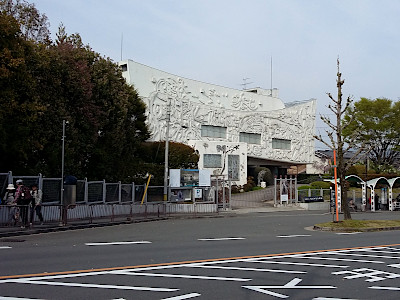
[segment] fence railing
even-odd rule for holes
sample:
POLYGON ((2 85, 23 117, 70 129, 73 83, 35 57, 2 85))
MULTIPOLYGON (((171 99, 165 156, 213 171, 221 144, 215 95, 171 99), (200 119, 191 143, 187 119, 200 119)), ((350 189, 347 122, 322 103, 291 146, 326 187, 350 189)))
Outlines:
POLYGON ((81 223, 109 222, 122 221, 132 221, 140 219, 146 219, 155 217, 160 218, 167 216, 167 203, 148 203, 143 205, 129 203, 131 204, 78 204, 66 207, 61 205, 42 205, 41 212, 43 218, 43 222, 39 219, 34 210, 29 205, 0 205, 0 226, 34 226, 54 224, 54 223, 66 225, 66 224, 81 223))
MULTIPOLYGON (((134 183, 109 183, 104 180, 100 181, 88 181, 86 178, 82 180, 77 180, 76 187, 76 204, 123 204, 152 203, 163 202, 163 186, 149 186, 145 194, 145 185, 137 185, 134 183)), ((175 189, 168 189, 169 199, 167 202, 176 203, 178 199, 173 195, 178 193, 178 190, 183 190, 180 192, 189 193, 184 197, 185 202, 189 202, 218 203, 222 209, 229 208, 231 190, 230 181, 216 177, 212 177, 210 187, 184 187, 175 189), (201 190, 201 192, 196 194, 196 190, 201 190), (197 195, 201 195, 200 199, 197 195)), ((0 173, 0 199, 5 194, 7 185, 14 182, 18 179, 23 179, 25 185, 29 186, 36 183, 43 193, 43 204, 56 205, 69 203, 69 201, 61 203, 61 189, 62 183, 61 178, 49 178, 43 177, 40 173, 36 176, 14 176, 11 171, 7 173, 0 173)))

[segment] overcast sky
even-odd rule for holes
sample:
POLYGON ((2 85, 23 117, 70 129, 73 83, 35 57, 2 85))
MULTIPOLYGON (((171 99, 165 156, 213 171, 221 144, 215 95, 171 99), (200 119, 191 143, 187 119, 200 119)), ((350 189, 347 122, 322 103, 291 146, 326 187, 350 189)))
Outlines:
MULTIPOLYGON (((272 86, 279 89, 280 98, 286 102, 317 98, 317 114, 329 115, 330 111, 326 108, 330 101, 326 93, 336 94, 336 59, 340 58, 342 76, 345 80, 343 91, 344 97, 352 96, 356 102, 361 97, 372 98, 383 97, 398 101, 399 96, 400 48, 400 0, 345 0, 339 1, 323 0, 107 0, 28 0, 34 3, 41 13, 47 14, 54 39, 59 23, 64 23, 68 34, 79 33, 85 44, 89 44, 93 50, 116 61, 130 59, 179 76, 242 90, 245 81, 248 88, 254 87, 271 88, 271 57, 272 61, 272 86)), ((317 117, 317 130, 323 134, 325 125, 317 117)))

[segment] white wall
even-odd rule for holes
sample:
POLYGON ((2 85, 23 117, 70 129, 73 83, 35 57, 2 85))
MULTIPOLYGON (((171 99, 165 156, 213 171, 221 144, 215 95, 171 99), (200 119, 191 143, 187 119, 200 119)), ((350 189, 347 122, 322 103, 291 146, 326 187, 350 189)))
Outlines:
MULTIPOLYGON (((147 106, 147 122, 152 134, 151 141, 165 140, 168 114, 170 108, 170 140, 193 145, 201 155, 205 153, 214 153, 218 146, 240 144, 239 148, 241 176, 239 184, 246 184, 247 166, 247 155, 262 159, 298 163, 312 163, 314 156, 314 143, 316 99, 285 108, 283 101, 278 98, 278 90, 264 90, 258 88, 258 94, 224 87, 183 78, 128 60, 120 62, 120 66, 126 64, 128 69, 123 75, 128 82, 134 86, 140 96, 147 106), (227 135, 225 139, 217 138, 201 137, 201 125, 223 126, 227 128, 227 135), (256 144, 239 143, 239 136, 240 132, 261 134, 261 144, 256 144), (291 150, 272 149, 272 138, 291 140, 291 150), (208 148, 203 148, 204 143, 209 144, 208 148)), ((202 159, 198 167, 201 168, 202 159)))

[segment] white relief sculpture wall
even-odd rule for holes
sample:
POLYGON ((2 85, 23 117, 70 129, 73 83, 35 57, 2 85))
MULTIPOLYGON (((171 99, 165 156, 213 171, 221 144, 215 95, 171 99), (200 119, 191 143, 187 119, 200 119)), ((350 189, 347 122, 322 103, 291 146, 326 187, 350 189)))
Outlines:
MULTIPOLYGON (((247 163, 242 162, 249 156, 262 159, 298 163, 312 163, 314 155, 314 144, 316 100, 312 100, 285 108, 284 104, 279 98, 266 95, 242 91, 182 78, 129 60, 119 64, 127 64, 127 71, 123 73, 128 82, 133 85, 147 106, 146 114, 153 141, 165 140, 168 118, 170 123, 169 134, 170 140, 192 145, 198 150, 201 156, 207 153, 217 153, 216 147, 225 143, 227 147, 236 144, 241 146, 231 155, 238 155, 239 164, 236 157, 231 159, 232 163, 239 165, 240 177, 238 184, 245 184, 247 176, 247 163), (226 127, 226 138, 210 138, 201 136, 201 125, 208 125, 226 127), (241 132, 257 134, 261 135, 261 144, 253 144, 239 143, 241 132), (272 139, 279 139, 290 140, 291 145, 290 150, 272 149, 272 139), (203 147, 204 141, 208 143, 209 147, 203 147)), ((203 163, 199 162, 199 168, 203 163)))

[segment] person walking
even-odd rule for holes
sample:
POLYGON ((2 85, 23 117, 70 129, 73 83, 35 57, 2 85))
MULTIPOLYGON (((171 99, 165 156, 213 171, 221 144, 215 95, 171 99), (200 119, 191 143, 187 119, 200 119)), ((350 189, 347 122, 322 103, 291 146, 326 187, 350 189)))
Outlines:
POLYGON ((28 224, 28 210, 32 197, 30 193, 30 191, 28 187, 24 186, 23 181, 22 179, 18 179, 16 182, 17 187, 15 199, 16 202, 19 207, 20 211, 21 221, 21 228, 25 228, 28 224))
POLYGON ((15 194, 16 190, 13 184, 8 184, 7 189, 6 187, 6 192, 3 199, 5 204, 7 205, 9 210, 8 212, 8 216, 7 225, 10 226, 15 226, 18 220, 17 214, 18 210, 15 198, 15 194))
POLYGON ((32 203, 30 215, 30 225, 32 228, 34 221, 34 215, 35 211, 40 221, 40 224, 43 225, 44 219, 41 211, 42 207, 42 190, 38 189, 38 185, 34 183, 31 187, 32 203))

